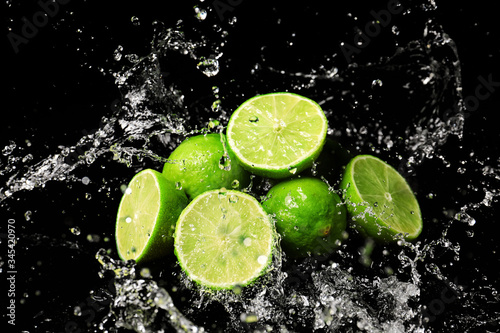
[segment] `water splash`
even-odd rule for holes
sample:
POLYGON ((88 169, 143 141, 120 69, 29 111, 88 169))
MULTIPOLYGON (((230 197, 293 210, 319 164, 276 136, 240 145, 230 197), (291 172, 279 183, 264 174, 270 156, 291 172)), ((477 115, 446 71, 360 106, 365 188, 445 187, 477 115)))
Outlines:
POLYGON ((112 310, 100 325, 102 329, 111 321, 116 328, 124 328, 136 331, 142 333, 158 332, 160 329, 167 330, 174 327, 177 332, 204 332, 204 329, 195 325, 189 320, 176 308, 170 295, 165 289, 161 287, 150 277, 149 273, 144 273, 144 267, 139 277, 137 276, 135 263, 131 262, 116 261, 109 257, 104 249, 100 249, 95 256, 102 266, 100 274, 103 275, 108 271, 114 272, 115 276, 114 285, 115 283, 116 294, 113 299, 112 310))
MULTIPOLYGON (((160 156, 148 147, 152 140, 157 140, 167 147, 171 142, 172 135, 185 136, 197 133, 208 132, 214 128, 193 129, 189 127, 189 122, 193 115, 188 112, 184 103, 184 94, 172 84, 167 85, 164 81, 160 59, 165 59, 168 52, 174 51, 200 61, 200 70, 208 76, 216 75, 218 71, 216 59, 219 55, 207 59, 196 54, 198 48, 202 47, 203 43, 188 40, 181 31, 166 27, 160 22, 154 22, 155 32, 151 53, 145 56, 130 55, 132 65, 124 70, 112 73, 118 88, 124 97, 111 103, 113 112, 110 118, 103 117, 100 122, 100 127, 90 132, 84 131, 85 135, 73 146, 69 147, 60 146, 60 152, 49 156, 26 167, 24 174, 19 175, 11 162, 2 174, 8 176, 6 183, 0 190, 0 202, 17 192, 42 187, 49 181, 80 181, 72 174, 77 169, 94 163, 98 158, 111 152, 114 160, 129 166, 136 164, 146 158, 165 162, 165 156, 160 156)), ((3 155, 11 157, 17 145, 13 141, 2 149, 3 155)), ((119 47, 115 51, 114 57, 118 62, 122 56, 123 48, 119 47)), ((24 163, 33 159, 23 157, 24 163)))
MULTIPOLYGON (((161 282, 161 273, 140 271, 134 263, 115 260, 103 251, 98 252, 97 259, 102 265, 100 275, 113 272, 116 290, 109 313, 100 325, 102 329, 126 328, 140 332, 168 331, 172 328, 179 332, 204 332, 208 322, 236 331, 299 331, 304 329, 322 331, 425 332, 435 316, 430 305, 440 303, 423 299, 437 284, 425 285, 433 278, 446 286, 444 304, 450 304, 453 294, 471 314, 463 316, 463 312, 450 315, 449 325, 464 324, 481 327, 474 314, 486 322, 500 319, 476 309, 482 298, 494 303, 500 301, 497 289, 492 285, 464 286, 439 264, 439 257, 451 256, 450 264, 461 259, 461 245, 449 235, 457 224, 467 226, 468 237, 474 237, 477 210, 491 208, 499 197, 500 161, 492 161, 484 165, 476 165, 484 180, 479 191, 485 195, 478 200, 458 207, 445 217, 431 216, 443 223, 438 234, 424 242, 408 243, 402 239, 394 246, 367 250, 369 243, 353 249, 347 240, 336 253, 327 258, 309 258, 299 262, 277 255, 271 271, 255 288, 236 289, 228 293, 200 291, 173 265, 168 267, 176 278, 167 283, 161 282), (197 318, 204 307, 221 309, 222 318, 197 318)), ((147 162, 164 163, 167 155, 184 137, 194 133, 222 132, 227 119, 223 95, 233 85, 213 86, 211 99, 206 108, 212 117, 202 129, 201 113, 186 104, 186 92, 170 75, 172 53, 191 60, 191 67, 209 79, 219 76, 225 61, 220 40, 225 41, 229 33, 218 26, 214 30, 220 33, 220 39, 213 43, 205 38, 190 41, 181 27, 168 28, 155 21, 150 53, 145 55, 127 54, 119 45, 112 56, 116 62, 129 61, 123 70, 112 72, 121 96, 111 116, 102 118, 99 128, 83 135, 72 147, 59 146, 59 151, 37 161, 33 156, 23 155, 16 142, 10 141, 1 151, 8 162, 2 165, 1 175, 8 179, 0 191, 0 201, 7 201, 21 191, 31 191, 53 181, 67 183, 84 181, 74 173, 95 164, 107 154, 113 163, 141 167, 147 162)), ((452 138, 462 139, 465 124, 460 63, 455 43, 433 19, 428 19, 419 38, 400 43, 406 32, 401 26, 391 28, 398 45, 391 55, 371 63, 354 63, 346 68, 328 62, 308 71, 290 72, 274 67, 264 58, 250 70, 256 82, 260 82, 262 73, 271 73, 277 82, 290 79, 292 89, 307 91, 324 109, 328 117, 336 119, 335 106, 347 106, 356 112, 368 111, 377 100, 377 93, 394 85, 390 74, 404 73, 404 81, 395 83, 407 90, 408 104, 419 105, 416 115, 398 131, 386 127, 383 120, 375 121, 362 115, 355 122, 348 113, 341 123, 346 128, 330 127, 329 134, 346 140, 352 147, 387 154, 400 162, 399 169, 405 176, 415 177, 419 166, 432 159, 441 160, 447 169, 451 166, 441 148, 452 138), (368 76, 367 87, 359 89, 353 84, 368 76)), ((259 198, 270 188, 271 182, 253 177, 247 191, 259 198)), ((209 20, 205 10, 197 7, 194 13, 199 21, 209 20)), ((70 232, 80 236, 80 228, 72 227, 70 232)), ((357 231, 349 229, 347 233, 355 237, 357 231)), ((472 167, 461 166, 462 174, 472 167)), ((429 194, 430 201, 440 194, 429 194)), ((425 11, 432 11, 435 6, 429 5, 425 11)))

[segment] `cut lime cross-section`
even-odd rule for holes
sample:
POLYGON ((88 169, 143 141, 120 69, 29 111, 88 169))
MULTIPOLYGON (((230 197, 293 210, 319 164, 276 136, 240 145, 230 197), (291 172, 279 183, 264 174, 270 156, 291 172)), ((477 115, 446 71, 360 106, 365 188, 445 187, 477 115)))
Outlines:
POLYGON ((356 226, 367 235, 379 240, 390 241, 397 239, 395 236, 399 234, 408 240, 413 240, 421 234, 423 224, 421 213, 417 199, 406 181, 393 167, 376 157, 369 155, 359 155, 352 159, 346 167, 340 187, 345 190, 345 197, 348 203, 347 208, 356 226))
POLYGON ((229 289, 250 284, 265 272, 271 261, 274 244, 274 234, 270 219, 257 200, 248 194, 233 190, 220 189, 208 191, 198 196, 184 209, 177 222, 174 238, 175 253, 182 268, 189 278, 202 286, 214 289, 229 289))
POLYGON ((313 161, 318 157, 325 142, 328 124, 325 114, 317 103, 305 97, 291 93, 271 93, 254 97, 246 101, 234 111, 228 123, 227 130, 228 143, 237 158, 244 168, 258 175, 273 178, 283 178, 290 177, 311 166, 313 161))
POLYGON ((187 205, 188 200, 184 192, 177 189, 174 183, 169 181, 159 172, 149 169, 145 169, 134 176, 126 189, 119 206, 116 223, 116 240, 119 257, 125 260, 134 259, 137 263, 160 258, 171 253, 173 245, 173 233, 176 221, 183 209, 187 205))

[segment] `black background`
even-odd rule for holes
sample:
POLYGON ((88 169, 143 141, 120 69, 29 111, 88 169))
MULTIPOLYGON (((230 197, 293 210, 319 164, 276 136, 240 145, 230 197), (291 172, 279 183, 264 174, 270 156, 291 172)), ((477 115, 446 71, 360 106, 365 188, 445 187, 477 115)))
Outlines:
MULTIPOLYGON (((0 126, 0 147, 16 142, 15 156, 31 153, 35 162, 59 151, 58 145, 71 146, 87 131, 98 128, 101 117, 112 114, 111 104, 121 95, 109 73, 118 70, 120 65, 113 61, 113 51, 121 44, 127 53, 148 54, 150 46, 153 20, 159 20, 172 27, 181 18, 186 26, 197 26, 194 30, 186 29, 188 34, 207 33, 217 14, 213 2, 173 1, 104 1, 73 1, 59 5, 58 11, 27 43, 20 45, 17 54, 7 36, 10 31, 20 33, 24 17, 30 19, 42 9, 36 1, 2 5, 3 27, 2 52, 4 56, 2 76, 4 82, 0 126), (198 22, 194 16, 193 5, 212 6, 210 22, 198 22), (140 26, 132 25, 131 16, 139 17, 140 26)), ((88 170, 76 170, 77 176, 91 175, 91 185, 73 184, 69 192, 65 183, 49 182, 45 188, 26 193, 19 193, 2 204, 2 234, 8 218, 15 219, 19 241, 17 259, 17 300, 24 299, 24 304, 17 304, 18 326, 31 332, 64 330, 61 326, 72 318, 73 308, 80 304, 83 310, 92 308, 88 301, 89 291, 107 287, 107 280, 97 277, 99 266, 93 256, 100 247, 114 247, 108 243, 94 243, 84 240, 89 233, 113 239, 113 217, 120 195, 117 185, 135 172, 119 165, 111 172, 93 164, 88 170), (101 178, 110 178, 110 194, 99 191, 101 178), (73 235, 68 229, 75 226, 81 228, 81 236, 73 235), (27 210, 32 212, 29 222, 24 215, 27 210), (85 193, 92 193, 92 200, 85 200, 85 193)), ((233 79, 240 81, 243 88, 253 66, 265 56, 267 63, 280 70, 307 71, 326 62, 344 69, 347 65, 341 55, 334 61, 325 60, 325 55, 339 53, 340 41, 349 39, 353 31, 346 30, 346 13, 351 12, 359 16, 359 22, 366 22, 370 10, 385 8, 387 1, 321 4, 310 1, 284 4, 258 3, 247 0, 241 1, 216 22, 230 31, 223 59, 228 59, 228 65, 215 78, 206 78, 198 72, 171 72, 182 87, 191 87, 203 97, 212 95, 206 88, 233 79), (238 21, 233 27, 227 22, 234 15, 238 21), (293 40, 293 48, 286 44, 293 40)), ((434 16, 456 43, 462 68, 463 96, 474 95, 479 75, 500 83, 500 31, 493 2, 477 1, 464 3, 436 1, 438 8, 434 16)), ((462 246, 462 260, 449 270, 449 276, 458 275, 465 281, 479 281, 485 275, 491 285, 499 285, 499 262, 495 208, 483 208, 476 212, 475 238, 466 238, 461 226, 453 229, 462 246)), ((499 86, 466 121, 463 140, 452 138, 443 148, 453 166, 468 158, 469 152, 474 151, 478 160, 489 160, 490 164, 498 167, 500 134, 498 130, 499 92, 499 86)), ((460 192, 455 183, 474 182, 477 165, 470 168, 471 173, 450 176, 437 172, 439 162, 431 161, 421 167, 420 174, 431 175, 420 181, 421 196, 439 186, 444 196, 422 206, 432 210, 449 205, 458 208, 467 203, 480 201, 485 194, 465 188, 460 192)), ((263 81, 253 82, 250 91, 262 93, 269 89, 287 89, 287 82, 263 81)), ((374 41, 362 54, 366 58, 391 55, 381 42, 374 41)), ((242 101, 232 99, 230 92, 226 92, 226 104, 232 106, 242 101)), ((97 316, 103 316, 108 310, 96 307, 97 316)), ((7 156, 0 156, 3 169, 7 163, 7 156)), ((2 309, 1 328, 7 320, 2 309)), ((8 178, 3 174, 0 188, 8 178)), ((2 308, 5 288, 1 292, 2 308)), ((432 230, 428 230, 425 237, 430 237, 432 230)), ((485 178, 477 176, 478 183, 485 178)))

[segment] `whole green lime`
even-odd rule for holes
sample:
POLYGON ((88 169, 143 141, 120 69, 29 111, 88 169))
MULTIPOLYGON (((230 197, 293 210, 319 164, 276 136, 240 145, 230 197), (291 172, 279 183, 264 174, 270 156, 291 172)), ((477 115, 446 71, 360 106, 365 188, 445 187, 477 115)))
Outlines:
POLYGON ((209 134, 190 137, 185 140, 173 151, 164 165, 163 174, 167 179, 174 182, 178 189, 184 190, 188 197, 192 199, 203 192, 224 187, 230 189, 240 189, 247 186, 250 180, 249 174, 240 166, 231 150, 226 143, 224 134, 209 134))
POLYGON ((346 210, 339 196, 329 188, 327 184, 316 178, 304 177, 284 181, 272 187, 267 194, 267 198, 262 205, 267 212, 275 217, 277 231, 282 237, 281 245, 285 252, 294 257, 302 257, 310 255, 322 255, 330 253, 336 248, 346 227, 346 210))

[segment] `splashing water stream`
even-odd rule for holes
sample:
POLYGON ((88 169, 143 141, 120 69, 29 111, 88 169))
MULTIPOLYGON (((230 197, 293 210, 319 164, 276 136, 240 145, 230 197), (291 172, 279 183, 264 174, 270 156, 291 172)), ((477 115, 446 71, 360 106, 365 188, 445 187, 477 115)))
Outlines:
MULTIPOLYGON (((316 68, 289 71, 281 69, 264 47, 259 58, 245 78, 250 82, 234 80, 204 81, 189 90, 182 76, 176 76, 177 59, 182 59, 186 71, 216 80, 232 63, 225 55, 232 27, 238 24, 236 18, 213 24, 211 35, 198 34, 180 21, 173 28, 155 20, 150 51, 145 55, 127 54, 119 44, 113 53, 114 60, 122 65, 120 70, 109 70, 122 97, 114 102, 111 116, 102 117, 98 128, 85 134, 72 146, 60 146, 41 160, 19 155, 14 140, 4 147, 1 174, 7 180, 0 190, 2 208, 26 192, 38 191, 55 182, 70 186, 88 185, 106 174, 85 178, 86 171, 101 165, 107 170, 117 167, 136 170, 149 166, 160 167, 170 152, 187 136, 197 133, 222 132, 235 105, 284 81, 289 90, 307 95, 322 106, 330 122, 329 135, 345 144, 353 152, 368 152, 383 156, 403 174, 417 193, 424 209, 426 234, 414 244, 400 240, 394 245, 380 245, 361 238, 354 229, 349 229, 340 248, 328 256, 294 260, 277 250, 270 273, 252 287, 227 292, 200 290, 189 281, 173 260, 159 268, 138 266, 134 263, 117 260, 113 245, 101 242, 99 235, 89 234, 86 241, 77 239, 82 234, 77 222, 71 231, 76 241, 48 240, 49 246, 68 248, 81 254, 86 243, 98 243, 96 274, 110 285, 91 292, 93 300, 82 305, 78 301, 71 305, 73 322, 85 321, 83 313, 96 304, 106 304, 104 315, 86 326, 94 331, 115 332, 124 329, 140 332, 270 331, 367 332, 427 332, 443 321, 446 328, 498 329, 500 296, 495 285, 488 282, 485 275, 472 284, 453 271, 463 256, 460 242, 454 235, 462 230, 468 238, 474 238, 475 216, 489 210, 498 202, 500 179, 500 160, 476 158, 473 151, 466 152, 471 158, 454 161, 444 148, 448 143, 463 140, 467 111, 462 92, 461 66, 458 47, 433 16, 435 5, 431 0, 424 5, 406 8, 404 14, 409 21, 426 18, 411 34, 402 23, 392 27, 390 54, 366 62, 362 57, 344 67, 341 53, 327 55, 316 68), (429 169, 446 179, 453 179, 456 171, 461 183, 478 194, 459 206, 444 198, 447 192, 429 185, 429 169), (466 184, 471 172, 480 178, 478 184, 466 184), (200 91, 210 91, 202 97, 193 97, 200 91), (405 113, 394 111, 402 107, 409 111, 405 113), (393 94, 401 94, 395 102, 393 94)), ((216 12, 201 1, 192 14, 201 25, 216 19, 216 12)), ((126 177, 111 177, 95 190, 110 193, 110 188, 124 188, 126 177)), ((269 187, 269 183, 255 179, 249 190, 259 199, 269 187)), ((47 241, 43 234, 30 236, 35 243, 47 241)), ((85 198, 93 202, 97 193, 91 191, 85 198)), ((24 219, 29 222, 33 215, 27 211, 24 219)), ((101 217, 108 223, 113 216, 101 217)))

